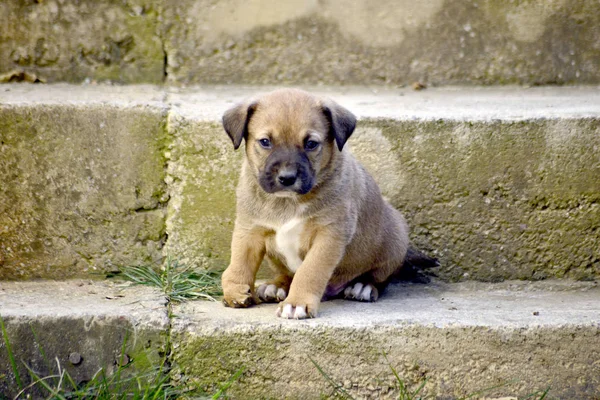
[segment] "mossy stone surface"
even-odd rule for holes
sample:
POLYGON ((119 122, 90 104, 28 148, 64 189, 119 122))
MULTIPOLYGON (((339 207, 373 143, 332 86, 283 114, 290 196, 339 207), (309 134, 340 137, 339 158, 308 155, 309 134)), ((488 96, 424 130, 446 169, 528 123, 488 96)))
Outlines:
POLYGON ((169 120, 169 131, 173 138, 169 156, 168 176, 170 195, 168 208, 167 231, 169 238, 164 251, 184 264, 219 270, 223 269, 229 264, 231 236, 235 220, 236 188, 243 151, 234 152, 232 143, 219 123, 199 122, 171 114, 169 120))
MULTIPOLYGON (((600 203, 600 123, 594 119, 532 120, 513 122, 404 121, 364 120, 348 144, 357 157, 374 176, 386 198, 407 217, 411 231, 411 239, 417 247, 440 259, 442 265, 435 273, 443 279, 453 281, 473 279, 493 282, 508 279, 568 278, 582 280, 596 279, 600 274, 600 203)), ((225 268, 229 261, 231 232, 235 218, 235 194, 241 151, 235 152, 221 127, 214 124, 178 121, 170 168, 172 178, 168 249, 189 263, 214 268, 225 268)))
POLYGON ((164 204, 167 200, 164 155, 166 114, 163 110, 139 107, 125 110, 110 106, 88 107, 49 106, 33 107, 2 107, 0 113, 0 279, 67 278, 107 272, 119 266, 149 263, 160 259, 165 236, 165 215, 164 204))
POLYGON ((27 72, 47 81, 109 80, 126 83, 159 83, 164 81, 176 84, 204 83, 273 84, 410 85, 417 81, 429 85, 468 84, 594 84, 600 82, 600 6, 593 0, 518 1, 490 0, 463 2, 446 0, 406 1, 383 0, 374 5, 368 0, 285 1, 195 0, 114 0, 67 2, 58 0, 28 1, 9 0, 0 3, 0 75, 13 70, 27 72))
MULTIPOLYGON (((7 335, 0 334, 0 397, 5 396, 15 397, 20 389, 9 358, 7 341, 15 361, 17 370, 24 388, 33 382, 26 367, 31 368, 42 379, 53 375, 58 378, 48 380, 50 386, 57 387, 59 372, 66 371, 77 384, 90 382, 95 375, 97 382, 103 381, 102 375, 96 375, 102 369, 106 381, 115 381, 115 373, 121 365, 121 387, 139 384, 129 378, 133 375, 140 377, 142 382, 154 380, 165 360, 169 339, 169 322, 165 298, 158 290, 146 287, 128 287, 125 291, 122 282, 118 285, 105 281, 95 282, 88 280, 72 280, 68 281, 2 282, 0 315, 7 335)), ((34 398, 47 398, 48 392, 42 390, 42 383, 24 392, 34 398)), ((63 376, 62 389, 73 390, 71 383, 63 376)))
POLYGON ((523 397, 550 387, 549 396, 559 398, 587 398, 597 392, 600 384, 600 350, 597 301, 600 295, 599 283, 562 280, 542 282, 511 281, 500 283, 467 282, 463 283, 391 284, 377 302, 371 303, 339 299, 322 302, 316 319, 291 320, 275 317, 278 304, 262 304, 246 308, 229 308, 215 302, 191 302, 175 305, 172 312, 178 316, 172 320, 172 363, 174 380, 212 393, 218 383, 228 381, 239 371, 243 371, 239 380, 232 384, 227 394, 233 398, 266 398, 281 399, 330 398, 334 385, 340 385, 355 399, 398 399, 399 390, 393 367, 405 386, 413 392, 423 383, 422 398, 453 399, 484 395, 488 398, 523 397))
POLYGON ((29 1, 10 0, 0 3, 0 75, 14 70, 32 73, 42 80, 50 82, 80 82, 86 79, 130 83, 161 83, 164 77, 164 54, 158 28, 159 2, 154 0, 100 1, 29 1))
POLYGON ((374 3, 368 0, 337 0, 273 3, 268 0, 245 1, 229 0, 167 0, 164 7, 163 17, 168 23, 164 36, 165 50, 168 55, 167 81, 172 83, 303 84, 347 85, 366 84, 408 85, 418 82, 433 85, 464 84, 555 84, 600 82, 600 5, 594 0, 519 1, 487 0, 472 2, 444 0, 408 1, 385 0, 374 3))
POLYGON ((391 198, 392 204, 402 210, 409 220, 413 242, 438 256, 442 262, 440 276, 451 280, 474 279, 492 281, 507 279, 539 279, 550 278, 595 279, 600 273, 600 235, 598 228, 600 220, 600 121, 593 119, 577 120, 536 120, 513 122, 466 123, 445 121, 423 122, 373 122, 394 145, 394 150, 399 156, 405 183, 399 193, 391 198))

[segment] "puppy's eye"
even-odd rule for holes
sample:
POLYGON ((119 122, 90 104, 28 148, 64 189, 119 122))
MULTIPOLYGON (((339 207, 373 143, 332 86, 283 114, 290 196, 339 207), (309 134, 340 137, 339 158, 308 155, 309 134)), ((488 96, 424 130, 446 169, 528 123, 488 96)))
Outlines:
POLYGON ((309 150, 314 150, 318 147, 320 143, 316 141, 312 140, 307 140, 305 144, 305 149, 311 151, 309 150))
POLYGON ((262 147, 266 149, 270 149, 271 147, 271 143, 269 139, 265 138, 263 138, 258 141, 261 146, 262 147))

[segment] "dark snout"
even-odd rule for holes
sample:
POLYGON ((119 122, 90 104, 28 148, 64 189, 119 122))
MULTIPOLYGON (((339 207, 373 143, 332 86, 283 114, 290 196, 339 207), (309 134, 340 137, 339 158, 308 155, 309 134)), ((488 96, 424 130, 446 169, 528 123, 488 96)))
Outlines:
POLYGON ((298 150, 280 149, 272 152, 266 160, 264 169, 260 172, 259 181, 260 185, 267 193, 288 192, 294 192, 300 194, 306 194, 311 190, 314 184, 314 172, 311 167, 310 162, 306 154, 298 150))

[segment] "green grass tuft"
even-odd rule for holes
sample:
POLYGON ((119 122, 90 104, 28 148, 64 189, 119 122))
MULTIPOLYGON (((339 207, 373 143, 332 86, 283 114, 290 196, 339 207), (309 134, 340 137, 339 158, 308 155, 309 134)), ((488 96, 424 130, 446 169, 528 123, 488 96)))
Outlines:
POLYGON ((126 279, 137 284, 160 288, 170 301, 182 302, 187 300, 202 299, 216 301, 216 297, 222 295, 220 280, 220 275, 218 272, 206 270, 195 270, 189 267, 184 266, 173 260, 168 259, 164 267, 158 268, 147 266, 126 267, 121 269, 122 276, 126 279))
POLYGON ((413 392, 410 391, 403 380, 400 377, 396 370, 389 361, 385 352, 383 354, 396 380, 396 386, 399 392, 398 400, 424 400, 424 397, 416 397, 421 391, 424 387, 427 382, 427 379, 423 380, 419 387, 413 392))
POLYGON ((175 400, 188 391, 175 388, 170 384, 168 375, 163 372, 162 367, 145 373, 135 373, 124 379, 123 374, 129 366, 119 367, 115 373, 107 375, 103 369, 99 370, 90 381, 82 385, 77 385, 67 370, 63 369, 56 358, 56 373, 42 377, 27 365, 31 380, 31 383, 17 394, 15 399, 28 398, 33 390, 44 393, 45 398, 60 400, 124 400, 128 399, 137 400, 152 400, 156 399, 175 400))

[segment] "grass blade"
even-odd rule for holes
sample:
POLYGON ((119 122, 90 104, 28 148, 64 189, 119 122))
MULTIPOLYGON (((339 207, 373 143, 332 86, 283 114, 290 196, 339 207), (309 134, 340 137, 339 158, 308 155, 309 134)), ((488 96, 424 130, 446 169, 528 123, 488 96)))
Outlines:
POLYGON ((512 383, 513 383, 517 382, 515 380, 503 383, 478 391, 468 395, 465 397, 458 399, 461 400, 467 400, 493 390, 496 389, 507 386, 512 383))
POLYGON ((343 387, 342 385, 334 381, 312 358, 313 357, 308 356, 309 359, 334 390, 334 394, 343 398, 351 400, 355 400, 343 387))
POLYGON ((241 367, 226 383, 222 384, 218 391, 211 397, 212 400, 216 400, 218 399, 225 394, 228 389, 238 380, 243 373, 245 368, 241 367))
POLYGON ((532 399, 537 400, 544 400, 548 394, 551 388, 549 387, 547 387, 543 392, 541 391, 537 391, 521 399, 522 400, 532 399), (539 395, 540 397, 537 396, 539 395))
POLYGON ((59 388, 54 388, 47 383, 46 380, 59 378, 59 383, 62 379, 61 374, 48 376, 49 377, 40 378, 30 367, 25 364, 25 366, 29 372, 32 377, 33 383, 31 387, 38 385, 38 384, 48 391, 50 394, 49 398, 63 400, 68 400, 64 396, 59 393, 59 388))
POLYGON ((19 389, 23 389, 23 385, 18 371, 17 366, 8 337, 8 335, 2 317, 0 317, 0 329, 2 333, 5 345, 7 350, 8 356, 12 369, 17 384, 19 389))

